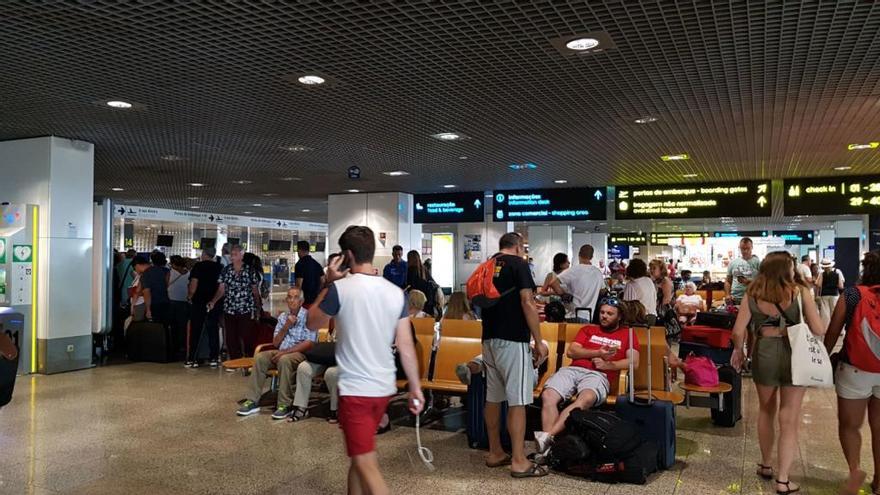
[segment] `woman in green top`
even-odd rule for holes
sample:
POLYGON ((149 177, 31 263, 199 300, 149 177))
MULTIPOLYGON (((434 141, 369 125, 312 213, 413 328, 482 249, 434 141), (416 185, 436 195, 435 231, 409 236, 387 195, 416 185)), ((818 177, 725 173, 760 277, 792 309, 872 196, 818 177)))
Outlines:
POLYGON ((801 313, 814 335, 823 336, 826 330, 819 316, 815 302, 808 288, 795 282, 795 263, 788 252, 775 252, 769 254, 761 264, 757 277, 749 286, 743 299, 733 332, 734 350, 730 362, 737 370, 741 370, 745 357, 743 346, 748 331, 755 336, 752 366, 752 372, 759 399, 758 433, 762 459, 758 466, 757 474, 764 479, 773 479, 774 474, 771 462, 775 435, 774 426, 778 412, 780 434, 777 447, 778 471, 776 478, 776 490, 778 494, 798 493, 799 487, 789 481, 790 470, 797 448, 797 431, 801 416, 801 407, 806 388, 793 386, 791 380, 791 351, 785 327, 800 323, 801 313))

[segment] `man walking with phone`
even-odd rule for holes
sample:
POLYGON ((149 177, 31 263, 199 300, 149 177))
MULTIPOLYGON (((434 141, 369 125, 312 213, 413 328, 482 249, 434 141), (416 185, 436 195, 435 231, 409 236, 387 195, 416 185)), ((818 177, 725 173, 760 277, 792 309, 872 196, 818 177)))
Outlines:
POLYGON ((332 260, 328 266, 326 278, 330 285, 320 293, 308 316, 308 328, 326 328, 333 316, 336 323, 336 359, 339 370, 339 422, 344 434, 347 452, 351 460, 348 478, 348 494, 386 495, 389 490, 382 476, 375 447, 376 430, 392 396, 396 394, 396 370, 392 348, 395 343, 408 381, 409 393, 409 409, 415 416, 421 413, 424 401, 419 379, 417 362, 405 297, 401 289, 377 274, 372 264, 375 252, 375 235, 369 227, 351 225, 338 240, 343 255, 332 260))
POLYGON ((536 384, 532 365, 533 361, 542 361, 548 355, 548 347, 542 342, 538 313, 534 297, 535 284, 528 264, 524 258, 525 250, 523 237, 516 233, 506 233, 499 241, 500 252, 495 256, 495 267, 493 284, 501 296, 495 304, 482 309, 483 345, 483 355, 487 386, 485 416, 490 450, 486 460, 487 467, 498 467, 510 465, 511 475, 516 478, 547 476, 548 470, 527 460, 525 454, 526 407, 533 402, 533 391, 536 384), (508 456, 502 448, 500 425, 501 404, 506 401, 508 405, 507 425, 511 440, 512 456, 508 456), (535 341, 534 352, 529 347, 530 338, 535 341))

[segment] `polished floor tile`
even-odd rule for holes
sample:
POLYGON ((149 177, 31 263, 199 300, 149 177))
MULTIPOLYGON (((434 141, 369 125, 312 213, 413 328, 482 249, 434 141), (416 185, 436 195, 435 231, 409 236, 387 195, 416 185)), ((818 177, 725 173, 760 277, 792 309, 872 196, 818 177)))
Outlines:
MULTIPOLYGON (((271 421, 268 411, 244 419, 235 416, 236 401, 241 398, 247 378, 211 369, 184 370, 179 364, 162 365, 142 363, 117 365, 51 376, 19 377, 13 403, 0 410, 0 494, 319 494, 344 493, 347 463, 339 429, 320 418, 327 405, 316 400, 315 416, 299 424, 271 421)), ((677 461, 673 469, 653 475, 645 486, 603 484, 555 474, 542 479, 513 480, 504 469, 489 470, 483 466, 482 452, 469 449, 460 430, 461 410, 448 410, 445 420, 422 429, 423 443, 435 453, 435 471, 428 471, 415 452, 415 432, 401 417, 390 433, 378 438, 378 449, 385 474, 394 493, 407 494, 609 494, 773 494, 773 485, 756 477, 753 470, 760 457, 756 435, 756 394, 748 379, 744 385, 744 419, 734 428, 713 427, 707 410, 678 408, 677 461)), ((832 390, 808 391, 793 478, 803 484, 803 494, 833 494, 845 474, 846 466, 837 441, 834 394, 832 390)), ((867 468, 871 458, 866 428, 863 463, 867 468)))

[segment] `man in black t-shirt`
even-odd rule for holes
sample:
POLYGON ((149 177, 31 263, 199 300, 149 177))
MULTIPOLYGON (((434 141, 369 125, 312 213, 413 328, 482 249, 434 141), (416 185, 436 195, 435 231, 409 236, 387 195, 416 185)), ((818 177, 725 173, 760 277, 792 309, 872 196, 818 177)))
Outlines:
POLYGON ((223 310, 222 302, 217 304, 210 312, 207 308, 207 304, 213 297, 217 290, 219 276, 223 265, 215 260, 216 248, 205 248, 202 252, 201 261, 195 264, 190 273, 190 279, 188 291, 188 297, 192 305, 187 358, 184 367, 198 367, 198 348, 203 332, 207 333, 209 349, 209 364, 213 367, 219 366, 219 318, 223 310))
POLYGON ((314 302, 323 286, 324 271, 322 266, 310 256, 310 245, 308 241, 297 241, 297 251, 299 258, 294 267, 295 284, 297 288, 300 288, 305 298, 304 307, 309 308, 314 302))
POLYGON ((494 284, 502 296, 494 306, 482 309, 483 345, 483 358, 486 371, 487 393, 486 405, 484 414, 488 432, 490 451, 486 459, 487 466, 493 467, 511 464, 511 475, 517 478, 545 476, 549 472, 544 468, 534 464, 525 457, 525 407, 533 402, 534 379, 533 359, 541 361, 548 355, 548 349, 541 339, 539 318, 534 298, 535 285, 528 263, 522 258, 525 252, 523 239, 518 233, 506 233, 499 241, 500 252, 495 256, 495 269, 494 284), (509 407, 507 427, 511 438, 512 456, 508 457, 501 444, 500 433, 501 403, 507 401, 509 407), (530 339, 535 341, 534 353, 530 348, 530 339))

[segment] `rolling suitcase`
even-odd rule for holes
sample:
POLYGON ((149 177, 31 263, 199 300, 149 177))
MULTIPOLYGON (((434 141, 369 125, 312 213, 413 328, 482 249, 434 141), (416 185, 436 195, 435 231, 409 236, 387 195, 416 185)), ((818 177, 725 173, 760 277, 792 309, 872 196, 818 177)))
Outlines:
POLYGON ((695 343, 704 344, 712 347, 725 349, 732 348, 732 330, 702 325, 692 325, 684 327, 681 336, 681 341, 695 343))
MULTIPOLYGON (((665 470, 671 468, 675 462, 676 439, 675 406, 672 402, 653 399, 652 391, 651 374, 648 371, 648 393, 646 399, 636 398, 634 388, 634 367, 630 359, 629 368, 630 377, 628 394, 619 397, 615 405, 615 411, 623 418, 636 424, 645 440, 656 444, 658 467, 665 470)), ((648 351, 647 360, 647 367, 651 370, 651 357, 648 351)), ((647 347, 651 349, 651 333, 649 328, 647 347)), ((632 349, 633 335, 632 326, 630 329, 630 345, 632 349)))
POLYGON ((16 378, 19 360, 19 351, 12 338, 6 332, 0 332, 0 408, 11 401, 16 378))
POLYGON ((727 329, 732 329, 734 325, 737 315, 729 312, 718 312, 710 311, 708 312, 698 312, 695 320, 695 324, 709 327, 727 329))
POLYGON ((719 380, 722 382, 731 384, 732 388, 731 392, 723 393, 724 410, 711 409, 711 417, 714 425, 726 427, 734 427, 738 421, 742 418, 742 377, 734 368, 728 365, 723 365, 718 368, 719 380))
POLYGON ((133 322, 126 333, 126 346, 128 358, 133 361, 140 361, 166 363, 170 362, 172 354, 171 350, 170 333, 168 327, 162 323, 149 321, 133 322))
POLYGON ((729 364, 733 349, 729 348, 724 349, 712 347, 704 344, 683 341, 679 343, 679 357, 684 360, 691 352, 696 355, 709 357, 715 364, 720 365, 729 364))
MULTIPOLYGON (((471 379, 465 400, 466 414, 466 434, 469 447, 476 449, 489 449, 488 434, 484 416, 486 397, 486 380, 482 374, 473 374, 471 379)), ((506 451, 510 449, 510 439, 506 424, 507 411, 508 407, 505 401, 501 406, 500 420, 501 438, 502 444, 506 451)))

